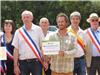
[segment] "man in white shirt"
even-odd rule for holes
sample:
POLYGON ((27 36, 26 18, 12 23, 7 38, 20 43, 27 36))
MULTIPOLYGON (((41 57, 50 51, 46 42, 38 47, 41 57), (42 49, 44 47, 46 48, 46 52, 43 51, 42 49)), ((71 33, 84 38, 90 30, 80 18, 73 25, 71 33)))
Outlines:
POLYGON ((90 25, 90 27, 85 30, 85 37, 84 35, 85 41, 84 39, 86 46, 86 61, 87 67, 88 75, 96 75, 96 71, 98 74, 99 75, 100 75, 100 27, 99 26, 100 18, 97 13, 92 13, 89 15, 89 19, 88 17, 87 21, 90 25))
POLYGON ((42 29, 38 26, 32 23, 33 17, 33 15, 31 11, 26 10, 24 11, 23 11, 21 15, 23 23, 23 26, 20 28, 16 30, 12 44, 15 48, 14 51, 14 71, 16 75, 21 75, 19 74, 24 75, 29 75, 31 73, 33 75, 41 75, 42 71, 42 66, 38 58, 39 55, 41 58, 42 53, 41 52, 41 48, 42 38, 44 37, 42 31, 42 29))
POLYGON ((70 18, 71 25, 68 27, 68 31, 73 33, 74 35, 77 39, 76 44, 77 44, 77 48, 78 48, 75 55, 74 62, 74 70, 73 75, 77 75, 75 74, 80 75, 86 75, 86 73, 85 66, 86 68, 85 64, 84 51, 84 46, 83 37, 84 35, 83 30, 79 27, 80 19, 81 21, 81 16, 79 12, 75 11, 71 13, 70 18), (81 41, 80 42, 80 40, 81 40, 81 41))
POLYGON ((42 29, 44 35, 46 38, 46 35, 50 32, 48 31, 49 27, 49 20, 45 17, 44 17, 40 19, 39 24, 42 29))
MULTIPOLYGON (((42 29, 43 32, 45 37, 51 32, 48 31, 49 27, 49 20, 45 17, 44 17, 40 19, 39 24, 42 29)), ((47 63, 49 64, 48 68, 45 72, 46 75, 51 75, 50 62, 50 58, 48 58, 47 63)))

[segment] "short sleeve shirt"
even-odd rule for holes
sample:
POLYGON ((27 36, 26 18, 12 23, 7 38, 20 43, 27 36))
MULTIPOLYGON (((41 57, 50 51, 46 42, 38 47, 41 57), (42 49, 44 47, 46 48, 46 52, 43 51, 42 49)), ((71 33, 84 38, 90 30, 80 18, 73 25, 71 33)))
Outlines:
MULTIPOLYGON (((23 60, 28 59, 37 58, 31 49, 26 42, 22 36, 19 32, 19 30, 20 28, 16 30, 12 44, 15 48, 19 50, 19 60, 23 60)), ((32 24, 32 26, 30 30, 28 32, 26 29, 27 32, 35 43, 38 49, 40 50, 42 42, 43 37, 44 38, 42 30, 39 26, 32 24)), ((24 26, 25 28, 25 25, 24 26)))

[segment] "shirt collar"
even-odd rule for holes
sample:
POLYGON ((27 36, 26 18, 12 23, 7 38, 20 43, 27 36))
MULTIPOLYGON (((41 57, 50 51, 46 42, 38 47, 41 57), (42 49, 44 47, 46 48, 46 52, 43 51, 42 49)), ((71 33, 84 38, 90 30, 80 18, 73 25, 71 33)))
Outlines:
MULTIPOLYGON (((78 32, 76 33, 80 33, 82 30, 78 25, 78 32)), ((71 24, 69 27, 70 28, 72 28, 71 24)))
MULTIPOLYGON (((57 29, 55 33, 59 36, 60 36, 59 29, 58 30, 57 29)), ((66 36, 68 36, 68 32, 66 32, 66 36)))
POLYGON ((100 34, 100 29, 98 27, 97 32, 99 32, 100 34))
MULTIPOLYGON (((29 30, 34 30, 34 25, 36 25, 32 23, 31 29, 29 30)), ((25 23, 23 27, 26 29, 25 27, 25 23)))
MULTIPOLYGON (((100 33, 100 28, 98 26, 98 29, 94 32, 96 32, 100 33)), ((94 30, 92 29, 91 27, 92 31, 94 30)))

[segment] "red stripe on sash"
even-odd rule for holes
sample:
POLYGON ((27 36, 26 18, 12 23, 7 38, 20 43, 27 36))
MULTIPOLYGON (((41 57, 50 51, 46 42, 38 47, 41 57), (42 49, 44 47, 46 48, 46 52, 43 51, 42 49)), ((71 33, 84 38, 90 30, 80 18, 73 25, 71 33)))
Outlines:
POLYGON ((0 69, 0 73, 4 73, 4 70, 1 66, 0 69))
POLYGON ((8 58, 13 61, 13 56, 12 56, 7 53, 8 58))
POLYGON ((77 34, 71 27, 67 29, 69 30, 68 31, 73 33, 76 38, 77 36, 77 42, 79 45, 83 50, 85 53, 84 48, 85 50, 85 45, 83 41, 80 37, 81 36, 77 35, 77 34))
POLYGON ((43 66, 44 68, 45 66, 43 62, 39 56, 35 51, 34 49, 27 39, 23 34, 20 29, 19 31, 20 33, 24 39, 31 49, 36 56, 43 66))
POLYGON ((77 43, 80 45, 83 50, 84 48, 85 47, 81 41, 77 39, 77 43))
POLYGON ((100 49, 94 40, 94 39, 88 29, 87 32, 90 37, 92 41, 96 47, 99 53, 100 53, 100 49))

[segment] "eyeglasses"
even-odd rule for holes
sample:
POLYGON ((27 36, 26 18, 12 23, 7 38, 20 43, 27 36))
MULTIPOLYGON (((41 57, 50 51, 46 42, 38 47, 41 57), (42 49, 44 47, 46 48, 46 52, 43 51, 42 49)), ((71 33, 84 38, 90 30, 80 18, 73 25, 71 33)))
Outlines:
POLYGON ((5 22, 14 22, 11 20, 5 20, 5 22))
POLYGON ((98 19, 92 19, 91 22, 98 22, 98 19))
POLYGON ((15 25, 14 24, 13 20, 6 20, 5 19, 4 24, 9 24, 10 22, 11 25, 15 25))

